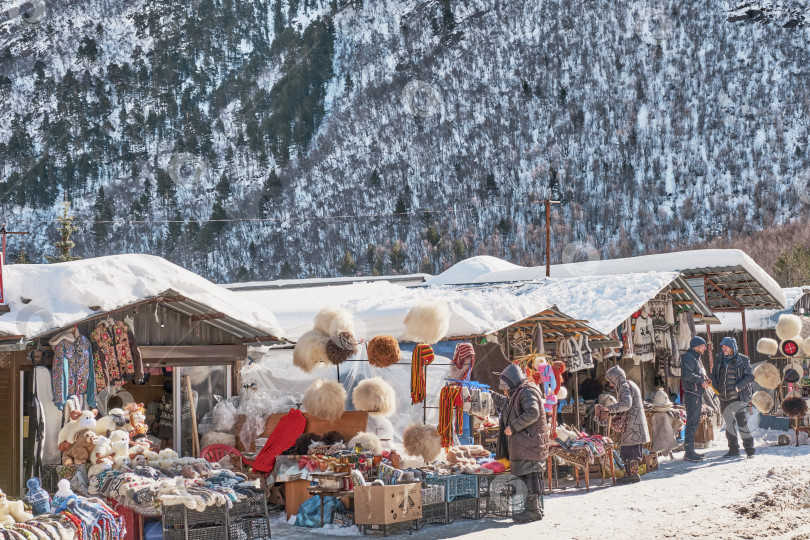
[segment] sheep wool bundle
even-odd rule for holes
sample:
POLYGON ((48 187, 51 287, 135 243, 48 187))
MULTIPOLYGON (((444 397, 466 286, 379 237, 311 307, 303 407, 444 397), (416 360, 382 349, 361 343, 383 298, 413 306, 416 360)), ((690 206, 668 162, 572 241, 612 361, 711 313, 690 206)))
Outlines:
POLYGON ((380 377, 373 377, 362 381, 355 387, 352 393, 352 402, 355 409, 359 411, 366 411, 370 414, 384 417, 389 416, 395 411, 396 405, 396 398, 394 389, 390 384, 380 377))
POLYGON ((296 344, 293 353, 293 364, 307 373, 310 373, 319 366, 329 362, 327 354, 327 345, 330 339, 328 335, 316 330, 312 330, 303 334, 296 344))
POLYGON ((348 333, 354 336, 355 332, 354 322, 351 315, 346 309, 336 306, 328 306, 323 308, 316 314, 315 319, 314 329, 330 336, 335 336, 342 333, 348 333))
MULTIPOLYGON (((776 328, 776 333, 780 340, 784 341, 785 340, 792 339, 800 335, 802 328, 802 321, 800 317, 792 314, 782 314, 779 318, 776 328)), ((798 342, 802 342, 800 338, 798 342)))
POLYGON ((351 439, 347 445, 349 449, 354 449, 359 442, 363 449, 371 451, 376 455, 382 454, 382 444, 379 438, 374 434, 367 432, 360 432, 351 439))
POLYGON ((367 352, 369 363, 373 366, 380 368, 388 367, 400 361, 400 350, 398 342, 394 337, 387 335, 381 335, 370 340, 367 345, 367 352))
POLYGON ((756 383, 763 388, 770 390, 777 388, 781 382, 781 377, 778 368, 774 365, 766 362, 756 367, 753 372, 756 383))
POLYGON ((329 362, 335 365, 340 365, 358 352, 358 346, 353 334, 343 331, 330 337, 326 345, 326 354, 329 362))
POLYGON ((450 309, 447 303, 442 301, 424 301, 416 304, 410 309, 405 318, 405 331, 404 336, 407 340, 432 344, 438 342, 448 334, 450 322, 450 309))
POLYGON ((406 428, 403 434, 403 445, 406 451, 409 455, 422 457, 427 464, 433 461, 438 457, 441 450, 441 438, 437 430, 433 427, 419 424, 413 424, 406 428))
POLYGON ((774 399, 766 392, 761 390, 754 393, 752 399, 752 403, 757 409, 760 413, 764 414, 768 414, 773 408, 774 404, 774 399))
POLYGON ((306 390, 302 402, 303 407, 308 413, 333 423, 337 422, 345 411, 345 405, 347 394, 345 390, 341 384, 335 381, 330 381, 322 379, 318 379, 306 390))
POLYGON ((778 353, 779 345, 777 341, 773 339, 769 338, 761 338, 757 343, 757 351, 761 354, 769 356, 773 356, 778 353))

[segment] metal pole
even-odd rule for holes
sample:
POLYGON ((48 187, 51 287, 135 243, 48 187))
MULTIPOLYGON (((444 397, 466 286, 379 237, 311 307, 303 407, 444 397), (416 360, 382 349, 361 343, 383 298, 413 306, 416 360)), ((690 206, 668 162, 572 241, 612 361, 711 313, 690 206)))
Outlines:
POLYGON ((550 205, 551 201, 547 199, 543 202, 545 203, 546 233, 546 277, 550 277, 550 205))

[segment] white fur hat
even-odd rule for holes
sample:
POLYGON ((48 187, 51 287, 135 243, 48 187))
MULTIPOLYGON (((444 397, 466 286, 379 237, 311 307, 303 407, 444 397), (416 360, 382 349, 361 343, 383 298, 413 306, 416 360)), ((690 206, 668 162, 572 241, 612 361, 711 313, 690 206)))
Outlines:
POLYGON ((302 335, 296 344, 293 353, 293 363, 298 367, 307 373, 311 373, 315 368, 328 363, 327 349, 326 348, 330 339, 329 335, 317 330, 312 330, 302 335))
MULTIPOLYGON (((783 370, 783 377, 787 377, 789 369, 795 371, 798 375, 800 382, 804 377, 804 369, 801 363, 797 360, 792 360, 787 364, 783 370)), ((790 382, 799 382, 797 381, 787 381, 790 382)))
POLYGON ((761 390, 754 393, 752 399, 752 403, 757 409, 760 413, 765 414, 769 413, 773 409, 774 401, 770 394, 761 390))
POLYGON ((336 335, 342 332, 348 332, 354 336, 355 332, 355 328, 352 316, 346 309, 338 306, 328 306, 323 308, 316 314, 315 319, 314 329, 330 336, 336 335))
POLYGON ((438 342, 448 334, 451 314, 449 306, 445 301, 423 301, 414 305, 408 312, 404 320, 405 326, 404 338, 415 342, 433 344, 438 342))
POLYGON ((782 377, 777 367, 770 363, 766 362, 756 367, 753 372, 756 383, 763 388, 770 390, 777 388, 781 382, 782 377))
POLYGON ((389 416, 395 411, 396 405, 396 395, 392 386, 381 377, 373 377, 359 382, 352 392, 352 402, 356 410, 361 411, 366 411, 371 414, 383 416, 389 416))
POLYGON ((568 397, 568 392, 566 386, 562 386, 557 390, 556 395, 557 399, 561 401, 567 399, 568 397))
POLYGON ((364 450, 371 450, 376 455, 382 454, 382 443, 377 435, 367 432, 360 432, 348 442, 347 446, 351 451, 358 442, 362 446, 364 450))
POLYGON ((810 356, 810 337, 806 338, 805 338, 802 344, 802 346, 803 352, 805 356, 810 356))
POLYGON ((302 400, 302 404, 306 412, 333 423, 337 422, 344 413, 347 394, 343 386, 336 381, 318 379, 310 385, 305 392, 302 400))
MULTIPOLYGON (((782 314, 779 318, 776 328, 776 335, 782 340, 792 339, 795 337, 800 335, 802 328, 802 321, 800 317, 792 314, 782 314)), ((802 341, 800 337, 799 342, 802 341)))
POLYGON ((785 356, 794 356, 800 353, 803 342, 803 338, 799 334, 789 339, 789 340, 797 345, 797 350, 794 352, 789 354, 788 352, 783 349, 788 340, 783 340, 780 344, 780 352, 785 356))
POLYGON ((434 461, 441 451, 441 438, 435 427, 418 424, 412 424, 406 428, 403 434, 403 445, 407 453, 412 456, 420 456, 428 463, 434 461))
POLYGON ((777 354, 779 349, 779 344, 776 340, 769 338, 761 338, 757 343, 757 351, 762 354, 769 356, 773 356, 777 354))

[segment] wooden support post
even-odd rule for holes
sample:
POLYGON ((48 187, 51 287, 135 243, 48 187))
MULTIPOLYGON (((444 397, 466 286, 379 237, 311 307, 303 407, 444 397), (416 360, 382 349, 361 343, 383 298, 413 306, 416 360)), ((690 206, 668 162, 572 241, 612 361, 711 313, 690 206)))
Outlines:
POLYGON ((746 322, 746 317, 745 310, 741 308, 740 312, 742 325, 742 333, 743 347, 744 355, 749 356, 748 341, 746 322))

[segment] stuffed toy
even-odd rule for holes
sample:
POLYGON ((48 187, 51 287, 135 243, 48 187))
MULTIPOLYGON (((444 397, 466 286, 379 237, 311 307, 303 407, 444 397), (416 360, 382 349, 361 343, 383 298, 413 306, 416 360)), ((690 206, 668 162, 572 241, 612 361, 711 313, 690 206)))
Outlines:
POLYGON ((327 345, 330 339, 328 334, 316 330, 312 330, 302 335, 296 344, 293 351, 293 364, 307 373, 311 373, 316 368, 327 364, 329 361, 327 354, 327 345))
POLYGON ((751 402, 757 409, 760 413, 764 414, 768 414, 772 410, 774 405, 774 401, 770 394, 762 390, 759 390, 753 394, 751 402))
POLYGON ((792 314, 784 314, 779 317, 775 330, 780 340, 784 341, 790 339, 792 339, 800 334, 802 329, 802 321, 800 317, 792 314))
POLYGON ((367 352, 369 364, 376 367, 384 368, 399 362, 401 354, 398 342, 394 337, 386 335, 373 337, 367 344, 367 352))
POLYGON ((438 457, 441 450, 441 440, 438 432, 435 427, 417 424, 412 424, 406 428, 403 434, 403 443, 405 450, 409 455, 422 457, 427 464, 433 461, 438 457))
POLYGON ((103 472, 110 471, 113 465, 113 460, 108 457, 103 457, 95 460, 93 464, 88 470, 88 477, 92 477, 97 475, 103 472))
POLYGON ((756 383, 761 387, 765 389, 772 390, 778 387, 781 382, 781 376, 777 367, 770 363, 766 362, 756 367, 753 371, 756 383))
POLYGON ((341 332, 335 335, 332 335, 326 345, 326 352, 329 362, 334 365, 340 365, 358 352, 358 345, 356 340, 352 334, 347 332, 341 332))
POLYGON ((96 463, 105 458, 109 457, 112 453, 112 449, 110 441, 107 437, 99 436, 96 440, 91 456, 91 463, 96 463))
POLYGON ((376 455, 382 455, 382 444, 379 438, 374 434, 366 432, 360 432, 350 440, 347 445, 350 450, 355 448, 358 443, 365 450, 371 451, 376 455))
POLYGON ((137 435, 145 434, 148 430, 146 423, 146 411, 142 404, 138 403, 138 404, 132 403, 125 410, 129 421, 125 428, 131 438, 137 435))
POLYGON ((308 413, 333 423, 337 422, 340 418, 345 410, 345 404, 347 396, 345 389, 339 382, 327 380, 318 379, 306 390, 302 400, 303 407, 308 413))
POLYGON ((27 492, 24 500, 31 506, 34 515, 39 515, 49 513, 51 512, 51 498, 47 491, 41 487, 39 478, 34 477, 27 480, 27 492))
POLYGON ((451 314, 449 306, 445 301, 423 301, 414 305, 408 312, 404 320, 405 326, 404 338, 412 342, 432 344, 436 343, 446 336, 449 329, 451 314))
POLYGON ((124 455, 125 456, 119 456, 115 458, 112 467, 114 470, 127 469, 131 468, 131 460, 128 456, 124 455))
POLYGON ((75 437, 78 432, 85 429, 95 430, 96 424, 95 418, 97 411, 93 409, 89 411, 81 411, 75 410, 70 412, 70 420, 61 429, 58 436, 58 446, 60 451, 63 451, 75 442, 75 437))
POLYGON ((769 356, 773 356, 778 353, 779 345, 777 341, 773 339, 769 338, 761 338, 757 343, 757 352, 764 355, 769 356))
POLYGON ((392 386, 381 377, 375 377, 362 380, 352 391, 352 403, 356 411, 366 411, 373 415, 377 415, 386 417, 392 415, 396 408, 396 401, 395 392, 392 386))
POLYGON ((127 426, 130 421, 128 416, 123 409, 118 408, 114 408, 109 410, 107 415, 102 417, 96 422, 95 431, 98 435, 107 436, 113 431, 118 430, 124 430, 128 431, 127 426))
POLYGON ((90 429, 83 429, 75 436, 75 442, 62 452, 62 465, 85 464, 89 462, 95 446, 97 437, 96 433, 90 429))
POLYGON ((110 446, 111 451, 108 457, 109 457, 115 462, 120 458, 124 457, 129 458, 130 447, 128 440, 119 440, 121 439, 113 441, 111 439, 110 446))
POLYGON ((33 518, 32 514, 25 511, 25 507, 23 501, 12 501, 7 498, 4 492, 0 491, 0 525, 13 525, 16 523, 23 523, 33 518))
POLYGON ((349 334, 354 338, 355 328, 352 316, 346 309, 336 306, 328 306, 323 308, 316 314, 315 318, 314 329, 329 336, 334 336, 344 332, 349 334))

